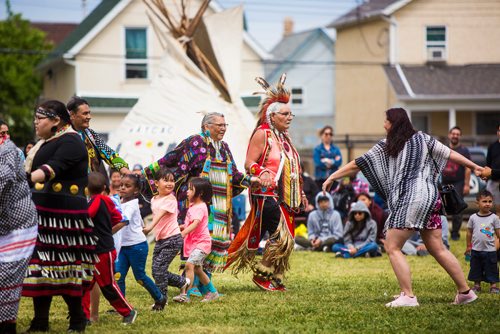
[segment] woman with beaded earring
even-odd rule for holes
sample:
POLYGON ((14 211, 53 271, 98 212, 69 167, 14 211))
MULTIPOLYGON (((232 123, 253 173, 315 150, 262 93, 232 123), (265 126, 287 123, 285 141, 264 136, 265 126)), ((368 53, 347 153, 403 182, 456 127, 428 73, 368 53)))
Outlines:
POLYGON ((96 259, 94 252, 96 241, 93 231, 93 224, 89 217, 86 194, 88 161, 87 151, 80 137, 71 126, 70 116, 64 104, 59 101, 52 100, 42 103, 35 111, 35 131, 40 140, 30 151, 25 162, 25 169, 28 180, 32 187, 32 198, 37 210, 38 222, 38 234, 33 255, 29 263, 27 276, 24 281, 22 296, 33 297, 34 317, 28 332, 39 331, 45 332, 49 330, 49 313, 53 295, 61 295, 67 305, 69 313, 69 331, 84 331, 87 323, 82 308, 82 292, 90 285, 96 259))
POLYGON ((255 78, 265 91, 266 97, 261 104, 258 122, 250 140, 246 158, 245 167, 250 175, 257 176, 261 179, 261 187, 251 188, 251 212, 229 249, 228 266, 232 265, 234 274, 249 268, 254 272, 253 281, 259 288, 268 291, 286 291, 283 281, 284 274, 289 268, 289 258, 294 246, 294 217, 307 203, 307 199, 302 189, 302 183, 299 156, 291 141, 288 130, 294 116, 288 104, 290 92, 283 86, 287 75, 283 74, 276 87, 271 87, 263 78, 255 78), (260 241, 267 232, 270 238, 266 244, 262 260, 258 262, 255 257, 260 241))

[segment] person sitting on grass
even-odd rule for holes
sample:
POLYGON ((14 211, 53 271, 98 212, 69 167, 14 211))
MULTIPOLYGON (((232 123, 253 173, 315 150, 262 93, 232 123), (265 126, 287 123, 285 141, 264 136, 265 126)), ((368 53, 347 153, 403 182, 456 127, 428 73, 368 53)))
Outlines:
POLYGON ((344 244, 334 244, 331 250, 336 253, 336 256, 341 256, 345 258, 358 257, 363 255, 368 256, 375 256, 379 255, 378 250, 378 246, 376 243, 377 226, 375 221, 371 219, 370 212, 367 207, 361 200, 353 204, 346 223, 343 236, 344 244))
POLYGON ((342 242, 343 230, 342 220, 339 213, 333 209, 333 201, 330 194, 319 192, 316 197, 316 205, 317 209, 311 212, 308 217, 307 224, 308 238, 296 236, 295 240, 297 244, 305 248, 311 248, 315 251, 320 251, 322 250, 326 252, 331 251, 332 247, 335 243, 342 242))
POLYGON ((500 219, 491 210, 493 206, 493 196, 490 191, 484 190, 477 195, 477 200, 479 212, 470 216, 467 227, 467 247, 466 254, 470 253, 470 269, 468 279, 475 282, 472 290, 477 292, 481 291, 481 280, 490 283, 490 293, 496 294, 500 293, 500 289, 496 286, 499 279, 498 260, 495 245, 495 235, 500 239, 500 219))
POLYGON ((384 226, 388 216, 387 212, 384 211, 372 198, 369 194, 365 192, 360 192, 356 198, 356 202, 361 201, 365 203, 369 210, 372 218, 377 224, 377 235, 376 242, 383 246, 385 239, 384 230, 384 226))

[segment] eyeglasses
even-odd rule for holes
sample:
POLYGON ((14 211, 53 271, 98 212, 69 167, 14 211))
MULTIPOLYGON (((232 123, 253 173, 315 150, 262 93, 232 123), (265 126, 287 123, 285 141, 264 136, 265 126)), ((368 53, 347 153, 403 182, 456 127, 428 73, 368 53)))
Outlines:
POLYGON ((226 128, 230 125, 226 123, 208 123, 211 124, 219 128, 226 128))
POLYGON ((294 118, 295 116, 296 115, 290 112, 277 112, 277 114, 279 114, 287 118, 290 117, 290 118, 294 118))
POLYGON ((333 136, 333 133, 329 132, 325 132, 324 134, 323 132, 323 135, 328 136, 333 136))
POLYGON ((9 135, 9 131, 7 129, 6 131, 2 131, 0 132, 0 136, 2 136, 9 135))

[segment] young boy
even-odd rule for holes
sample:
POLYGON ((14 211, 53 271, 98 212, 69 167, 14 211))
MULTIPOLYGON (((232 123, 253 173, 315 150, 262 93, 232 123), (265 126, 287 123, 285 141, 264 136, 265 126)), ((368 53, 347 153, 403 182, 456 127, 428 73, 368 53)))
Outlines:
POLYGON ((99 261, 95 266, 94 277, 88 290, 85 291, 82 301, 83 310, 88 320, 90 317, 90 292, 96 281, 103 295, 124 319, 133 318, 135 321, 135 316, 136 312, 124 297, 114 278, 114 264, 116 257, 116 253, 114 245, 113 234, 127 224, 122 222, 122 216, 110 198, 102 194, 105 190, 106 182, 105 176, 97 172, 91 172, 88 177, 88 188, 90 197, 89 206, 89 214, 94 224, 94 231, 98 239, 96 246, 96 253, 99 257, 99 261))
POLYGON ((467 240, 467 249, 466 254, 470 252, 470 271, 468 277, 469 281, 474 281, 474 287, 471 289, 478 292, 481 290, 481 280, 490 283, 490 293, 498 294, 500 291, 496 283, 499 282, 499 274, 495 244, 495 235, 500 238, 500 220, 497 215, 491 212, 493 204, 493 196, 489 191, 485 190, 477 195, 477 200, 479 208, 479 212, 470 216, 468 223, 467 240))
POLYGON ((317 209, 311 212, 308 217, 307 224, 308 238, 297 236, 296 239, 296 243, 305 248, 312 248, 312 250, 329 252, 335 243, 342 242, 343 228, 340 213, 333 209, 333 200, 329 193, 324 194, 321 192, 316 195, 316 205, 317 209))

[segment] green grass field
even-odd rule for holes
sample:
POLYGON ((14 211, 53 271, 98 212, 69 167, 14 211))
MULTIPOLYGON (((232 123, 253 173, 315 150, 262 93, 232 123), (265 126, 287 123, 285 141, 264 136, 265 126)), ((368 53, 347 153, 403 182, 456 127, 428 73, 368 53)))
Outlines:
MULTIPOLYGON (((478 301, 470 305, 458 306, 450 305, 455 295, 454 285, 447 275, 431 257, 408 257, 412 269, 415 292, 421 305, 417 308, 388 309, 383 306, 398 292, 398 287, 387 257, 351 259, 334 258, 333 253, 295 252, 292 256, 291 269, 286 280, 288 291, 284 293, 265 293, 252 284, 250 274, 240 275, 238 279, 228 273, 214 275, 214 282, 223 296, 220 300, 205 304, 195 297, 190 304, 177 304, 171 301, 162 313, 154 313, 149 310, 153 302, 148 293, 133 280, 132 271, 127 278, 127 298, 139 313, 136 323, 127 327, 122 325, 120 316, 104 312, 111 308, 105 299, 101 297, 100 321, 88 327, 87 333, 237 333, 358 333, 362 332, 377 333, 500 333, 500 296, 482 292, 478 301)), ((50 326, 52 334, 66 332, 68 324, 66 307, 61 297, 55 297, 52 304, 50 326)), ((18 332, 27 329, 33 313, 31 299, 23 297, 18 318, 18 332)), ((469 273, 463 255, 465 241, 451 243, 452 250, 462 264, 464 272, 469 273)), ((178 289, 172 287, 169 293, 169 300, 178 293, 178 289)), ((171 269, 178 269, 178 262, 174 262, 171 269)), ((484 284, 482 289, 487 291, 488 286, 484 284)), ((151 270, 149 261, 147 271, 151 270)))

